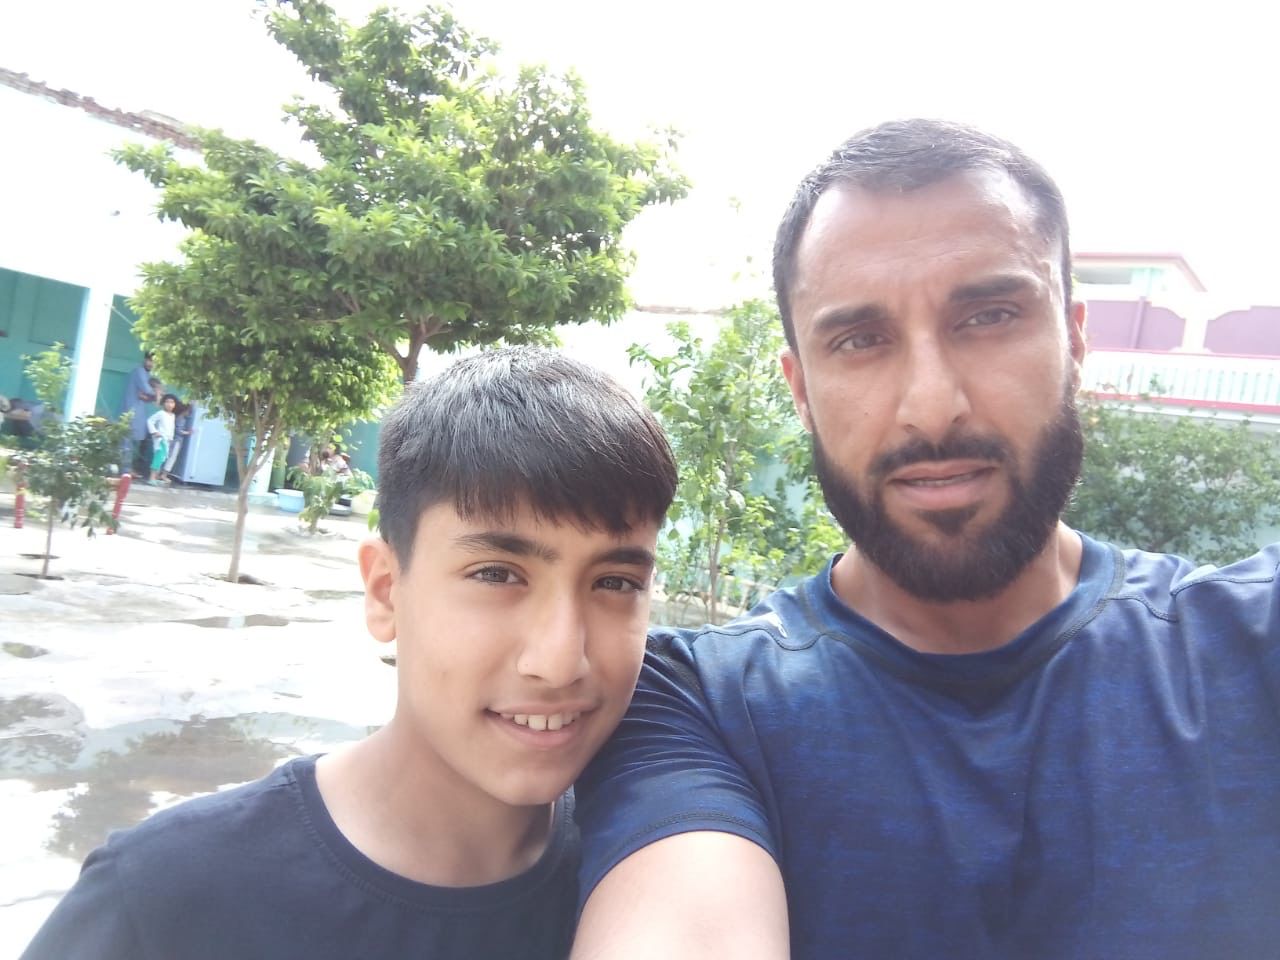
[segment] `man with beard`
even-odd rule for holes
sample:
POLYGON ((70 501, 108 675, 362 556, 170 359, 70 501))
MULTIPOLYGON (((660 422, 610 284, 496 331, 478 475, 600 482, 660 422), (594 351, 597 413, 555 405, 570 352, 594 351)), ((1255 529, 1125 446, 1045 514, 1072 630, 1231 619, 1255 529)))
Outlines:
POLYGON ((585 844, 576 957, 1171 958, 1280 957, 1280 549, 1274 546, 1227 569, 1199 568, 1177 557, 1118 551, 1059 522, 1079 471, 1083 446, 1074 402, 1084 353, 1084 310, 1071 299, 1068 227, 1061 194, 1046 173, 1013 145, 957 124, 907 120, 857 134, 803 182, 778 232, 773 270, 788 346, 781 359, 830 509, 853 541, 823 572, 726 626, 654 634, 628 718, 578 783, 578 813, 585 844))

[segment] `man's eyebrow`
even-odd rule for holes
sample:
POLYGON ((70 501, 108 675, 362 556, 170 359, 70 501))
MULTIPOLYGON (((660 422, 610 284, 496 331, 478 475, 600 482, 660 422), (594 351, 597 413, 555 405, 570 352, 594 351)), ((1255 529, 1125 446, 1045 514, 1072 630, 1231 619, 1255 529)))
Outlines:
POLYGON ((813 322, 813 331, 819 338, 834 332, 841 331, 871 323, 887 321, 889 313, 882 305, 873 303, 850 307, 839 306, 820 312, 813 322))
POLYGON ((453 538, 454 544, 463 549, 475 552, 496 551, 523 557, 534 557, 549 562, 556 562, 560 557, 558 552, 546 545, 537 542, 529 538, 501 531, 484 531, 476 533, 464 534, 453 538))
POLYGON ((951 291, 948 299, 953 305, 966 303, 1033 291, 1036 285, 1031 278, 1017 274, 1008 274, 989 278, 957 287, 951 291))

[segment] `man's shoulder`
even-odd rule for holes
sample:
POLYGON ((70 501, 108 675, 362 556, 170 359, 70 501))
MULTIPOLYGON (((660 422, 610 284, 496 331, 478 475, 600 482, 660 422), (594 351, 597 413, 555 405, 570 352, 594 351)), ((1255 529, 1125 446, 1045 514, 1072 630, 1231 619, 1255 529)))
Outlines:
POLYGON ((646 660, 700 670, 712 670, 744 668, 762 657, 772 658, 789 652, 809 649, 824 635, 830 632, 846 633, 856 627, 851 613, 840 604, 830 587, 829 566, 824 571, 768 595, 749 611, 722 624, 708 624, 694 628, 654 627, 649 631, 646 660))
POLYGON ((1198 563, 1183 556, 1122 548, 1094 541, 1094 546, 1106 548, 1117 558, 1113 580, 1102 592, 1104 601, 1099 607, 1095 624, 1110 624, 1115 616, 1138 610, 1149 624, 1204 626, 1210 622, 1258 625, 1264 631, 1280 627, 1280 603, 1274 602, 1280 583, 1280 543, 1271 544, 1238 561, 1220 566, 1198 563))

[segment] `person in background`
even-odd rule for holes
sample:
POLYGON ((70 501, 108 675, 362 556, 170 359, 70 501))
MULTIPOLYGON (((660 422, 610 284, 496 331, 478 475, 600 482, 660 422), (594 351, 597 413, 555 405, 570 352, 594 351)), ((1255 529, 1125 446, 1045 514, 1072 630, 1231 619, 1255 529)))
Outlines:
POLYGON ((154 355, 147 351, 138 366, 130 373, 120 412, 121 416, 131 415, 130 432, 122 445, 119 464, 121 472, 132 472, 138 467, 148 435, 146 422, 151 411, 151 405, 157 402, 159 382, 150 376, 154 363, 154 355))
POLYGON ((147 419, 146 426, 152 442, 152 453, 148 483, 155 484, 159 482, 160 471, 168 455, 169 445, 173 442, 175 427, 175 411, 178 401, 174 394, 165 394, 161 401, 161 408, 147 419))
POLYGON ((176 468, 179 457, 184 447, 186 438, 192 435, 193 404, 178 400, 174 410, 175 423, 173 440, 159 476, 160 481, 172 482, 172 473, 176 468))

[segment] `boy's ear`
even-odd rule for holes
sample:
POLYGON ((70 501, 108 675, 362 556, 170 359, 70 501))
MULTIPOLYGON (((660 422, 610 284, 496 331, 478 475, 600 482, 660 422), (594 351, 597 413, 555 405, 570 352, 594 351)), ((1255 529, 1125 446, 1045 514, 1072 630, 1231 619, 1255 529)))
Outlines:
POLYGON ((367 628, 372 637, 381 642, 390 642, 396 638, 396 626, 393 587, 399 574, 398 562, 394 551, 390 545, 380 538, 372 537, 361 542, 358 551, 358 561, 365 588, 365 612, 367 628))

